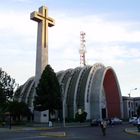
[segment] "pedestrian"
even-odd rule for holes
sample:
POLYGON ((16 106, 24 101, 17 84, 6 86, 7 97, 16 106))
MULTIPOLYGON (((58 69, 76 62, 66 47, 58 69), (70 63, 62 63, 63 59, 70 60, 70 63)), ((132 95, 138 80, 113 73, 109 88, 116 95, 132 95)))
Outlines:
POLYGON ((109 125, 112 126, 112 119, 110 117, 109 121, 109 125))
POLYGON ((52 125, 52 121, 47 122, 49 123, 49 127, 50 127, 54 126, 52 125))
POLYGON ((137 120, 137 124, 138 132, 140 132, 140 115, 137 120))
POLYGON ((105 119, 104 118, 101 122, 101 129, 104 137, 106 135, 106 131, 107 123, 105 119))

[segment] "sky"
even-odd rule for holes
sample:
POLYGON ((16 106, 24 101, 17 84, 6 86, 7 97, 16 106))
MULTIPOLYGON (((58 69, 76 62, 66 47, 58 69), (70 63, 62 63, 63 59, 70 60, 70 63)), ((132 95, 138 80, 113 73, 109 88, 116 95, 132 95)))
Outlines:
POLYGON ((55 20, 55 26, 49 28, 49 63, 56 72, 70 68, 74 68, 80 66, 80 57, 79 53, 80 43, 80 32, 83 31, 86 33, 85 40, 86 38, 86 61, 87 65, 93 65, 96 63, 101 63, 105 66, 111 66, 114 70, 117 76, 120 85, 122 96, 128 96, 129 92, 133 97, 140 96, 140 25, 140 0, 58 0, 7 0, 1 2, 0 7, 0 67, 19 83, 19 85, 23 84, 31 77, 35 75, 36 48, 37 34, 37 22, 30 20, 30 13, 34 11, 38 11, 38 8, 44 5, 48 7, 48 15, 55 20), (137 88, 137 90, 133 89, 137 88))

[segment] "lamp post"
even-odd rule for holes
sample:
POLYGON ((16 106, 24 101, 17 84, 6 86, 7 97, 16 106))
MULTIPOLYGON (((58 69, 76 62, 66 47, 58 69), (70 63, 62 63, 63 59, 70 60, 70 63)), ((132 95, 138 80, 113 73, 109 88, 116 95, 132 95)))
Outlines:
POLYGON ((137 88, 135 88, 133 89, 132 88, 128 94, 129 98, 131 97, 131 92, 134 90, 137 90, 137 88))
POLYGON ((131 93, 133 90, 137 90, 137 88, 133 88, 135 89, 130 89, 130 92, 128 93, 129 99, 129 119, 132 115, 132 111, 131 113, 132 108, 131 104, 130 100, 131 102, 131 93))
POLYGON ((62 96, 62 107, 63 121, 63 127, 65 127, 65 97, 64 93, 65 95, 64 88, 64 83, 61 83, 61 87, 62 93, 61 92, 62 96))
POLYGON ((13 128, 12 127, 12 117, 11 112, 7 112, 5 113, 6 117, 8 117, 9 129, 13 128))

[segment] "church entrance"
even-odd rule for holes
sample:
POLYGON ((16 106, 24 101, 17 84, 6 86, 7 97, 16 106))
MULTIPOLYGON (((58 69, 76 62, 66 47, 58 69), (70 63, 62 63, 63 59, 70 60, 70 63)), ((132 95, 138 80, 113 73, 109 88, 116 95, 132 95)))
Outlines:
POLYGON ((102 119, 105 119, 106 117, 106 108, 102 108, 102 119))
POLYGON ((118 82, 116 78, 115 74, 112 69, 108 69, 105 75, 103 83, 104 88, 105 92, 106 102, 107 108, 108 118, 111 118, 116 117, 121 118, 121 94, 119 90, 118 82))

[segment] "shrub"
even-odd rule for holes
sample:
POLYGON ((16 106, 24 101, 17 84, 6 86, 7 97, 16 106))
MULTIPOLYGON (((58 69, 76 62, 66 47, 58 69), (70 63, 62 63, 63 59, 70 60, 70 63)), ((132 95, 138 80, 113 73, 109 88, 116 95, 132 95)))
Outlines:
POLYGON ((83 112, 80 114, 77 112, 75 115, 75 117, 76 121, 81 122, 85 122, 86 121, 87 113, 88 112, 83 112))

